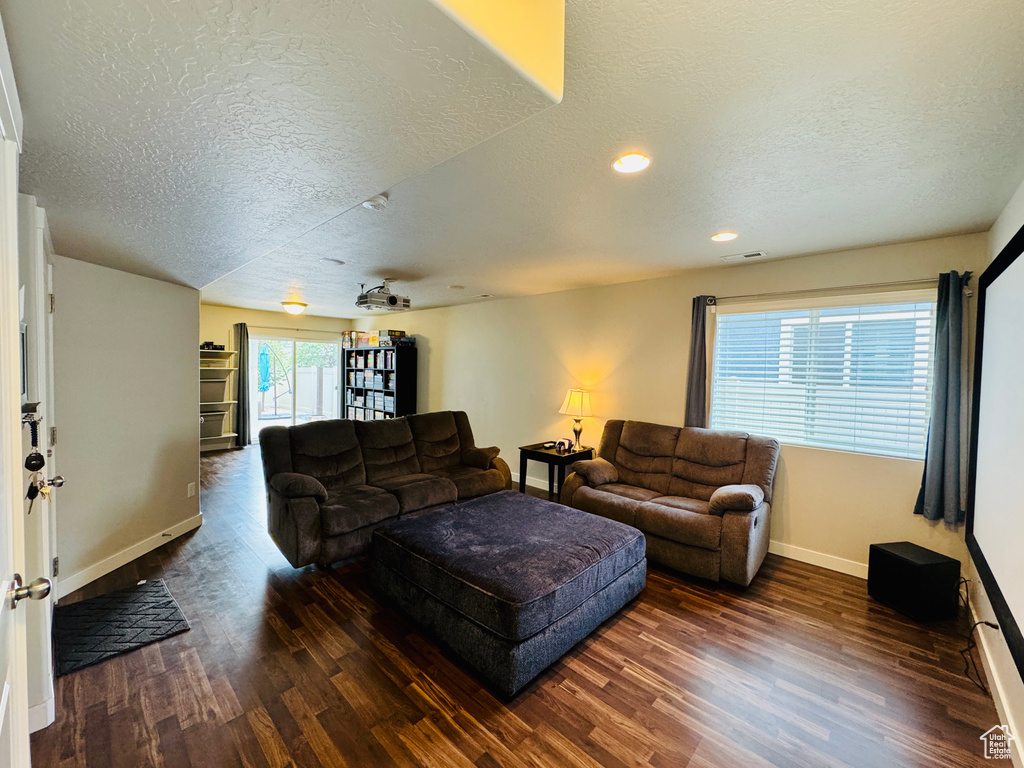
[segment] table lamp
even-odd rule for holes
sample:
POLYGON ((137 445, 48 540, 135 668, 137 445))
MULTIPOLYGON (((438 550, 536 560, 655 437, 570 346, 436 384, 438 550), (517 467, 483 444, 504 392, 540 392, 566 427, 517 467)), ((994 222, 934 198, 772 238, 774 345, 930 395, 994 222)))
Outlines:
POLYGON ((592 415, 589 391, 580 389, 569 389, 558 413, 570 416, 574 419, 573 433, 575 438, 574 451, 582 450, 581 439, 582 428, 581 419, 592 415))

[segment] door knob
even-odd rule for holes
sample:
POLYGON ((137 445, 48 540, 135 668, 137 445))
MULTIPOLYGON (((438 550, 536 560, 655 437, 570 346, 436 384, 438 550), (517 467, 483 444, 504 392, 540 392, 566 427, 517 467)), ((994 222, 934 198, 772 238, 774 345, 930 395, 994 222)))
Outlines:
POLYGON ((58 488, 62 487, 65 483, 65 478, 61 475, 57 475, 48 481, 47 480, 47 484, 53 487, 58 488))
POLYGON ((11 608, 16 609, 19 601, 26 598, 34 600, 39 600, 43 599, 49 595, 52 587, 50 579, 42 577, 36 579, 26 586, 22 586, 22 579, 21 575, 16 573, 13 577, 12 582, 12 588, 7 592, 11 602, 11 608))

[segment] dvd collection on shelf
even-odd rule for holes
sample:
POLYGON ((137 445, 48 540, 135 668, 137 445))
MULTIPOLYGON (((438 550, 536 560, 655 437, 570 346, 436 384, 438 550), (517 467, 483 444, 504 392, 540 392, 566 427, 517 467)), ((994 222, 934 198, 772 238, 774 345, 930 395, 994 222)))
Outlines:
POLYGON ((346 349, 359 348, 390 347, 414 342, 407 336, 405 331, 397 330, 374 330, 370 331, 342 331, 342 347, 346 349))
POLYGON ((355 369, 394 369, 395 352, 392 350, 375 350, 364 353, 348 352, 347 357, 348 367, 355 369))
POLYGON ((415 339, 406 335, 404 331, 389 330, 368 332, 349 331, 343 342, 345 418, 356 420, 368 420, 387 419, 415 413, 416 369, 416 354, 415 339))

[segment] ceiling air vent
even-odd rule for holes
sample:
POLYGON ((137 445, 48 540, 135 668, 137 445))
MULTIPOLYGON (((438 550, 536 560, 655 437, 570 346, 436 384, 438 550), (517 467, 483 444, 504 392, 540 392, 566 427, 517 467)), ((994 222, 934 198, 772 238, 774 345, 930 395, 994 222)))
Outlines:
POLYGON ((722 257, 722 261, 728 263, 733 263, 744 262, 763 258, 766 256, 766 252, 762 251, 754 251, 756 252, 751 252, 726 256, 722 257))

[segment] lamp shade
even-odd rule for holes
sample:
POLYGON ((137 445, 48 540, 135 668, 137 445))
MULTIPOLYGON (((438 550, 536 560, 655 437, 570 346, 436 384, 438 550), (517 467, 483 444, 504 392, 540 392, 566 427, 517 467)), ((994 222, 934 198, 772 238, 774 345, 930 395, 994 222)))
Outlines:
POLYGON ((590 391, 579 389, 569 389, 558 413, 570 416, 575 418, 588 417, 592 415, 590 400, 590 391))

